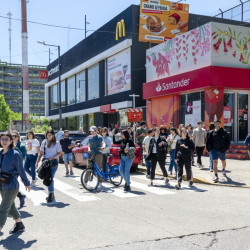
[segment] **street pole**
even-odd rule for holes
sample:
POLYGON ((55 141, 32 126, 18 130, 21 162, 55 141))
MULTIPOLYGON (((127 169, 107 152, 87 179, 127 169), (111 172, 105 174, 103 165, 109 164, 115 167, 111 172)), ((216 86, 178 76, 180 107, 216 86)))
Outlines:
POLYGON ((23 76, 22 78, 22 126, 21 127, 23 133, 23 76))
POLYGON ((86 38, 86 23, 87 25, 86 21, 87 23, 86 18, 86 14, 85 17, 85 40, 86 38))
POLYGON ((61 78, 60 63, 60 46, 58 46, 58 70, 59 86, 59 125, 61 131, 62 129, 62 117, 61 102, 61 78))
MULTIPOLYGON (((128 96, 133 98, 133 109, 135 109, 135 99, 136 97, 140 97, 140 95, 138 95, 132 94, 134 95, 130 95, 128 96)), ((133 135, 134 139, 134 144, 135 142, 135 132, 136 134, 135 125, 135 121, 134 123, 134 137, 133 135)))

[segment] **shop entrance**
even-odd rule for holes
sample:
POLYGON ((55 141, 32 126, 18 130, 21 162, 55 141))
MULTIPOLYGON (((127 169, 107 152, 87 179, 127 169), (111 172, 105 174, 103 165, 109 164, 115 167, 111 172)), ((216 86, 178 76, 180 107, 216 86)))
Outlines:
POLYGON ((248 133, 250 133, 250 127, 248 109, 250 102, 250 94, 246 92, 230 92, 225 91, 224 96, 224 127, 228 132, 230 135, 231 141, 236 143, 244 141, 248 133))

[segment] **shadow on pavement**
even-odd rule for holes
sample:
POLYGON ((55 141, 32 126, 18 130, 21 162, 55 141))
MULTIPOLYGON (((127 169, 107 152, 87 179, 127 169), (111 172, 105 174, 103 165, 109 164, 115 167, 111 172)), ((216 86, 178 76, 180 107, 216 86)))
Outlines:
POLYGON ((0 241, 0 246, 1 246, 5 249, 14 250, 12 249, 19 250, 27 248, 30 248, 33 244, 37 242, 37 240, 33 240, 25 242, 24 240, 17 238, 23 233, 16 233, 18 234, 11 235, 5 239, 0 241))
POLYGON ((19 212, 21 216, 22 219, 32 217, 34 216, 28 212, 24 211, 20 211, 19 209, 19 212))
POLYGON ((41 203, 41 205, 49 207, 63 208, 70 205, 71 204, 66 204, 62 202, 53 202, 51 203, 41 203))
POLYGON ((227 182, 223 183, 225 182, 218 182, 220 183, 227 184, 231 184, 239 186, 243 186, 247 184, 245 183, 235 181, 234 182, 231 178, 227 177, 226 176, 227 182))

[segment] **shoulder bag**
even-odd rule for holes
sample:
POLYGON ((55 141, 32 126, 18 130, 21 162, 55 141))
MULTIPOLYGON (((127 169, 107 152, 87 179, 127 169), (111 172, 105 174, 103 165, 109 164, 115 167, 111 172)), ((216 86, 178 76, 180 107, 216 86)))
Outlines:
POLYGON ((13 177, 13 175, 9 173, 5 172, 3 172, 1 167, 3 159, 4 159, 4 155, 2 154, 1 156, 2 160, 1 158, 0 171, 0 183, 10 184, 11 181, 13 177))

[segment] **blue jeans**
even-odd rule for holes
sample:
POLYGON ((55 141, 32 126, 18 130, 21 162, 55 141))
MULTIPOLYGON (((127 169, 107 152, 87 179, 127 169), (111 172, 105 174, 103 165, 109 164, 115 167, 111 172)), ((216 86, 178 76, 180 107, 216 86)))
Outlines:
POLYGON ((213 170, 213 160, 212 153, 210 150, 209 155, 209 164, 210 170, 213 170))
POLYGON ((28 154, 27 155, 25 161, 24 168, 27 173, 32 177, 32 180, 35 180, 36 178, 35 164, 37 160, 37 153, 36 155, 28 154))
POLYGON ((119 171, 121 175, 124 179, 128 186, 129 184, 130 186, 130 171, 132 164, 133 161, 131 160, 126 156, 122 156, 121 159, 119 169, 119 171))
POLYGON ((170 152, 170 162, 168 171, 171 172, 172 172, 173 168, 174 165, 175 171, 177 174, 177 163, 175 161, 175 152, 176 150, 175 149, 171 149, 170 152))
POLYGON ((145 160, 147 171, 147 175, 150 175, 150 172, 152 164, 151 161, 147 160, 145 160))
POLYGON ((52 181, 49 187, 48 186, 48 191, 49 193, 53 193, 54 191, 54 177, 56 172, 58 168, 58 162, 57 165, 55 168, 51 169, 52 181))

